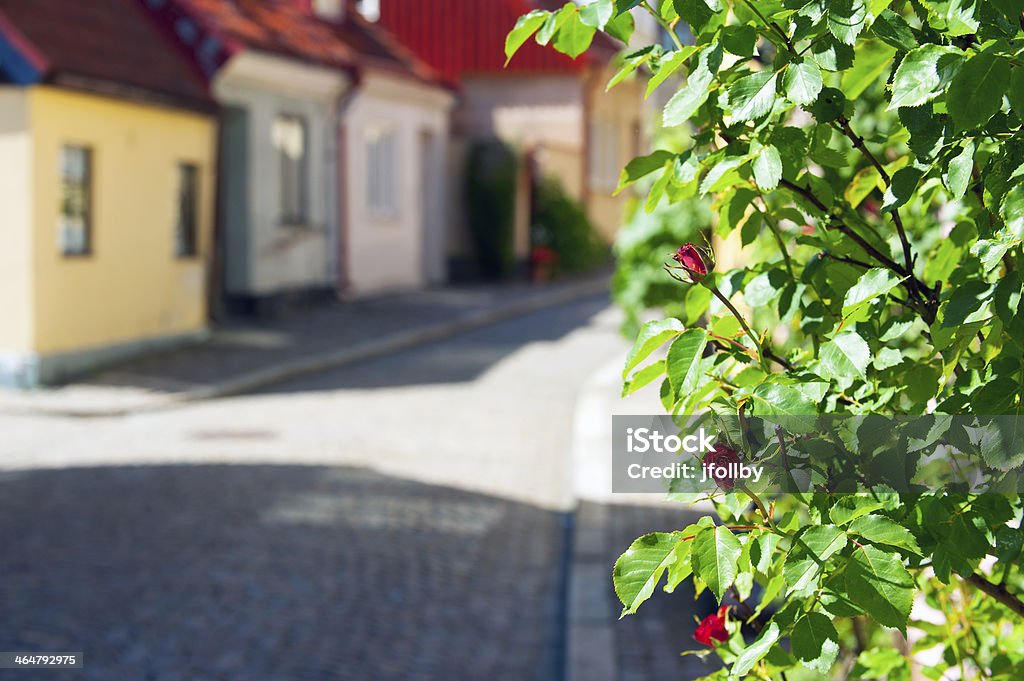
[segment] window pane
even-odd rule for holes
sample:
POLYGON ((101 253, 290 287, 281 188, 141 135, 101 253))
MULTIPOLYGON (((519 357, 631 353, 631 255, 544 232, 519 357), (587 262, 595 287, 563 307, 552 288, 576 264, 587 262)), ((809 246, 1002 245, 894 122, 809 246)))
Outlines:
POLYGON ((61 149, 60 169, 61 173, 61 192, 58 229, 59 245, 62 255, 80 255, 89 254, 91 247, 91 151, 85 147, 66 146, 61 149))
POLYGON ((176 243, 176 251, 178 256, 195 256, 198 251, 198 167, 188 164, 180 164, 179 168, 178 189, 178 213, 176 243))
POLYGON ((289 224, 305 223, 307 217, 306 212, 308 148, 306 121, 301 117, 281 115, 275 119, 272 129, 272 143, 278 154, 281 177, 280 193, 282 222, 289 224))
POLYGON ((397 141, 394 131, 380 128, 371 128, 366 131, 367 153, 367 202, 370 213, 379 217, 394 217, 397 213, 396 191, 397 187, 397 141))

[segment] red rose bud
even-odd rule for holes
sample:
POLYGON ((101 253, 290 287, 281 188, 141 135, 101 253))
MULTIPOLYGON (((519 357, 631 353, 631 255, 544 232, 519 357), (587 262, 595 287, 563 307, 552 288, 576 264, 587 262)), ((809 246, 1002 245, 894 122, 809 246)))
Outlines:
POLYGON ((678 249, 673 258, 681 267, 687 271, 696 279, 701 278, 707 274, 708 270, 699 250, 693 244, 689 243, 678 249))
POLYGON ((707 473, 707 477, 713 478, 715 482, 723 491, 731 491, 735 485, 734 478, 725 471, 737 470, 741 460, 736 450, 724 444, 720 443, 715 445, 713 450, 705 455, 702 462, 707 473), (731 468, 730 464, 735 464, 731 468))
POLYGON ((728 610, 728 606, 721 606, 717 613, 709 615, 700 622, 694 634, 694 639, 700 643, 709 646, 714 647, 713 639, 722 642, 729 640, 729 634, 725 626, 725 617, 728 610))

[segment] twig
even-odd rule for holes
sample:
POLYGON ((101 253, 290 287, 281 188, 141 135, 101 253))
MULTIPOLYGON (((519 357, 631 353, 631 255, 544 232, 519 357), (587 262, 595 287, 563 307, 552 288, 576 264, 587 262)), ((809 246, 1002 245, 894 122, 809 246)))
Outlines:
POLYGON ((1000 584, 994 584, 978 574, 974 573, 966 577, 967 582, 1006 606, 1018 616, 1024 618, 1024 602, 1018 597, 1007 590, 1006 587, 1000 584))

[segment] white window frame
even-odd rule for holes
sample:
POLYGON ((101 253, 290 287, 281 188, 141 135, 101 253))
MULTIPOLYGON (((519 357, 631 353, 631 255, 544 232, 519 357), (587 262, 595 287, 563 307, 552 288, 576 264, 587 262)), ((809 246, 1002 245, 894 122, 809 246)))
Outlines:
POLYGON ((392 126, 384 125, 367 126, 365 133, 366 169, 366 204, 368 213, 374 218, 391 220, 398 217, 400 192, 399 183, 399 146, 397 130, 392 126))
POLYGON ((92 255, 93 247, 93 208, 94 176, 93 151, 90 146, 75 144, 66 144, 61 147, 60 156, 60 195, 58 233, 58 241, 61 255, 68 258, 85 257, 92 255))

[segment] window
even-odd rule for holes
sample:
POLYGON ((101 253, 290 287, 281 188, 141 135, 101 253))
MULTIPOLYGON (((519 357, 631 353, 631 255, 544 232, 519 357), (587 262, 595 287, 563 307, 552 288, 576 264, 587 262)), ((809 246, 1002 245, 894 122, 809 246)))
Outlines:
POLYGON ((275 120, 272 129, 272 143, 279 157, 281 222, 286 225, 298 225, 305 224, 307 219, 308 181, 308 160, 309 156, 307 126, 303 118, 291 115, 278 115, 275 120))
POLYGON ((590 182, 596 188, 602 190, 614 190, 617 185, 621 171, 619 153, 619 130, 617 124, 613 121, 598 119, 594 119, 591 124, 590 153, 590 182))
POLYGON ((358 0, 357 7, 358 10, 368 21, 375 22, 379 20, 381 11, 380 0, 358 0))
POLYGON ((397 145, 394 131, 386 128, 369 128, 367 132, 367 202, 370 213, 379 217, 394 217, 398 214, 397 199, 397 157, 397 145))
POLYGON ((343 4, 344 0, 313 0, 312 5, 315 13, 319 18, 331 21, 337 21, 341 19, 343 11, 343 4))
POLYGON ((177 213, 176 238, 176 256, 181 257, 190 257, 198 255, 198 180, 199 172, 197 166, 183 163, 178 165, 177 213))
POLYGON ((63 146, 61 153, 61 187, 59 237, 59 244, 62 256, 81 256, 91 253, 92 209, 92 153, 89 148, 77 146, 63 146))

